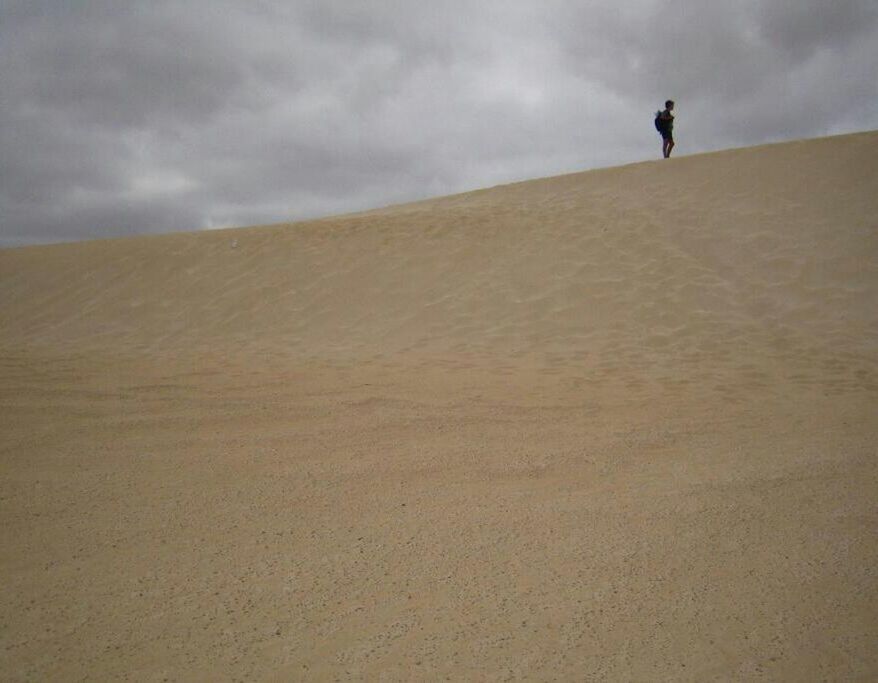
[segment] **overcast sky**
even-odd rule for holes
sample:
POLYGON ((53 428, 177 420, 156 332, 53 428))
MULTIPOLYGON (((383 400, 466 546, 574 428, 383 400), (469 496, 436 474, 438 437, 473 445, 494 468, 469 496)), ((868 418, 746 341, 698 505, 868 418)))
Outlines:
POLYGON ((118 0, 0 0, 0 246, 266 223, 329 215, 532 178, 661 157, 661 144, 651 118, 667 97, 677 101, 676 155, 769 142, 878 128, 878 3, 874 0, 197 0, 133 2, 118 0))

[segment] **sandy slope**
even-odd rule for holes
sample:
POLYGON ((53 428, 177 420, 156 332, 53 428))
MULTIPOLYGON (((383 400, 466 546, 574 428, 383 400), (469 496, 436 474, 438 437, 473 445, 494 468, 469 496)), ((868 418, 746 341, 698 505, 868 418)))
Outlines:
POLYGON ((0 252, 0 674, 10 680, 436 679, 869 680, 878 676, 878 464, 878 132, 659 161, 546 179, 310 223, 6 250, 0 252))

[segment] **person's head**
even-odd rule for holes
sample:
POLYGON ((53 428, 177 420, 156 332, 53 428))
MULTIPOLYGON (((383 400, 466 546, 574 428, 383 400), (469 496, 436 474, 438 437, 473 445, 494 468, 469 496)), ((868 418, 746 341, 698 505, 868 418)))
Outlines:
POLYGON ((674 101, 672 100, 666 100, 665 105, 666 109, 671 110, 674 108, 674 101))

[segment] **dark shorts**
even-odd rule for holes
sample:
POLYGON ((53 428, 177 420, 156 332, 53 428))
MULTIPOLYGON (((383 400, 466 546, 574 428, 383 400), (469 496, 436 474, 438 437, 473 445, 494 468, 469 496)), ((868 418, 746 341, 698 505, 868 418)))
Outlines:
POLYGON ((661 131, 661 134, 664 141, 668 141, 673 142, 673 131, 661 131))

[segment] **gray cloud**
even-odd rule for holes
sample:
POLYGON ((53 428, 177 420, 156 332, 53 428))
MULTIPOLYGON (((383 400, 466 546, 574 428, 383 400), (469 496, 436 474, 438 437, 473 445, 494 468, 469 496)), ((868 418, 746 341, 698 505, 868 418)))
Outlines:
POLYGON ((878 127, 878 89, 873 75, 878 61, 878 11, 872 0, 744 0, 738 3, 696 3, 683 0, 581 1, 449 0, 423 4, 384 0, 355 4, 344 0, 162 1, 148 3, 7 1, 0 8, 0 246, 280 221, 342 212, 521 179, 656 157, 658 146, 650 115, 667 96, 678 100, 678 153, 878 127))

